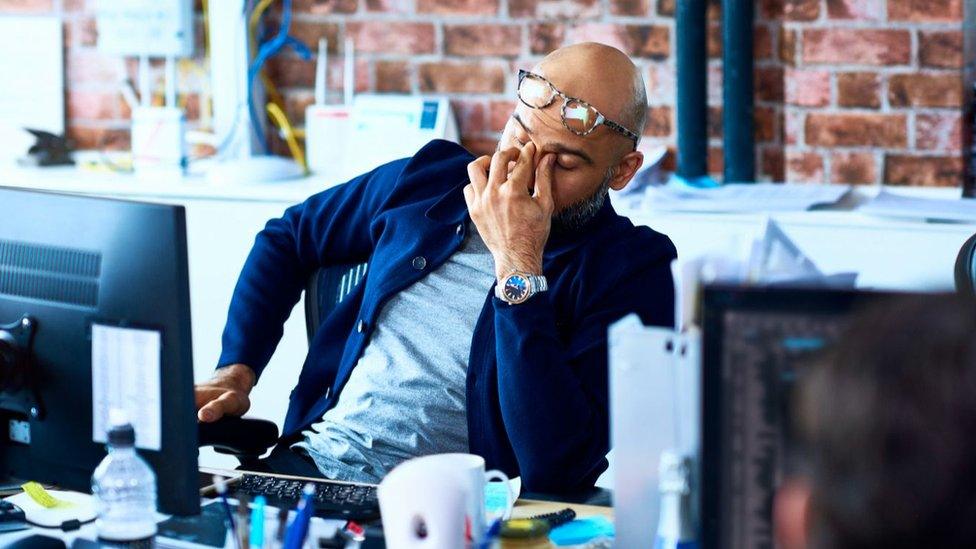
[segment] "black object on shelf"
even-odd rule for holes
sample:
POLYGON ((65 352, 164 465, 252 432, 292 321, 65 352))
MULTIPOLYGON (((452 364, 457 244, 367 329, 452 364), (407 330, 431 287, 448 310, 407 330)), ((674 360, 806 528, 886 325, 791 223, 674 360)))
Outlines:
POLYGON ((756 154, 754 131, 754 68, 753 35, 754 3, 737 0, 723 0, 723 150, 724 158, 723 179, 724 183, 754 182, 756 154))

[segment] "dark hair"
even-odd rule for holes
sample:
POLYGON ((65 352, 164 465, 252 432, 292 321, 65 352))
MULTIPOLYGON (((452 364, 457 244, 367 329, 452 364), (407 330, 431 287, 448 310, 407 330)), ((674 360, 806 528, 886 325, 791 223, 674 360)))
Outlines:
POLYGON ((976 303, 956 296, 937 295, 894 300, 858 316, 839 345, 807 375, 800 386, 797 404, 797 431, 802 467, 812 486, 810 523, 812 546, 849 549, 873 547, 976 547, 976 303))

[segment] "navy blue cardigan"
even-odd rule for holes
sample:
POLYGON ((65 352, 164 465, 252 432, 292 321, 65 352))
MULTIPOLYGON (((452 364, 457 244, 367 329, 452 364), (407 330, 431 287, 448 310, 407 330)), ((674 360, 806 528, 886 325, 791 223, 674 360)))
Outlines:
MULTIPOLYGON (((493 288, 486 294, 471 344, 466 391, 470 452, 483 456, 489 468, 498 468, 512 476, 521 475, 527 491, 570 491, 590 487, 607 465, 605 457, 609 447, 607 326, 633 311, 647 324, 673 326, 674 287, 669 265, 677 253, 668 237, 616 215, 608 200, 588 226, 576 234, 552 235, 544 251, 544 268, 551 290, 514 307, 495 298, 493 288)), ((370 261, 367 277, 322 323, 313 340, 290 402, 282 432, 287 437, 317 422, 335 402, 364 349, 381 308, 388 299, 439 266, 462 245, 469 219, 461 188, 467 183, 466 165, 474 158, 460 146, 446 141, 432 141, 411 158, 394 161, 287 209, 281 218, 271 220, 259 234, 243 268, 231 302, 219 365, 246 363, 260 376, 282 335, 283 324, 300 297, 307 279, 318 267, 370 261)))

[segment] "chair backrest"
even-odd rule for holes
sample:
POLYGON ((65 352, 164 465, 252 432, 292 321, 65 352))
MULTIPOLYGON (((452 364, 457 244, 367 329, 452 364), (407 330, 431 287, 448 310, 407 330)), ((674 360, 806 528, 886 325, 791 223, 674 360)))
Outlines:
POLYGON ((973 235, 963 244, 957 256, 955 264, 954 273, 955 285, 957 292, 972 297, 976 297, 976 235, 973 235))
POLYGON ((314 273, 307 282, 304 301, 306 321, 307 337, 310 342, 321 323, 344 298, 349 295, 365 276, 368 266, 367 262, 359 264, 350 264, 321 268, 314 273))

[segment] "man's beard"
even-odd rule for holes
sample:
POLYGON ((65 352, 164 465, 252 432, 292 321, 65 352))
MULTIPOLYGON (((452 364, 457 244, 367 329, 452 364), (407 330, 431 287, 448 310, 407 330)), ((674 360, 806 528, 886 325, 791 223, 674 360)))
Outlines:
POLYGON ((602 207, 608 195, 610 183, 614 176, 614 171, 611 167, 606 173, 604 178, 599 187, 592 195, 567 206, 553 215, 551 229, 554 234, 579 231, 591 220, 595 217, 602 207))

